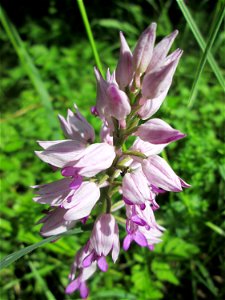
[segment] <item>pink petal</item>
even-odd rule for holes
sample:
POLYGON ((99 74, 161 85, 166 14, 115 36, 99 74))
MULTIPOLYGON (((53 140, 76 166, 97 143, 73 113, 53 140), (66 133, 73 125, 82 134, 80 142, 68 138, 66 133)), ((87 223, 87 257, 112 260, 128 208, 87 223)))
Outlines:
POLYGON ((170 49, 172 44, 178 33, 178 31, 176 30, 161 40, 155 47, 153 51, 153 54, 149 65, 146 71, 147 73, 158 67, 162 64, 164 63, 164 58, 165 60, 166 56, 170 49))
POLYGON ((121 89, 124 90, 125 87, 128 86, 131 81, 133 73, 132 62, 132 54, 124 36, 122 32, 120 32, 120 40, 121 44, 119 60, 117 65, 116 72, 116 80, 118 83, 121 89))
POLYGON ((167 144, 174 141, 178 140, 186 136, 182 133, 180 131, 176 130, 173 128, 168 124, 162 120, 160 119, 155 118, 148 121, 139 127, 135 135, 139 136, 142 140, 146 141, 153 144, 167 144))
POLYGON ((145 237, 141 232, 137 231, 136 231, 134 235, 134 241, 139 245, 142 247, 146 247, 148 244, 148 243, 145 237))
POLYGON ((74 192, 72 200, 68 203, 67 201, 63 204, 65 208, 69 209, 68 210, 64 216, 65 220, 71 221, 72 220, 78 220, 88 216, 98 200, 100 196, 100 191, 96 184, 93 182, 83 182, 79 189, 74 192))
POLYGON ((98 264, 99 269, 103 272, 106 272, 108 270, 108 266, 105 256, 100 256, 102 257, 99 257, 97 262, 98 264))
POLYGON ((125 238, 123 242, 123 249, 126 251, 129 249, 130 245, 133 240, 132 236, 129 234, 125 237, 125 238))
POLYGON ((110 167, 116 155, 115 152, 114 147, 106 143, 96 143, 87 147, 83 154, 83 156, 74 166, 78 168, 80 168, 79 174, 87 177, 91 177, 94 176, 98 173, 110 167))
POLYGON ((141 35, 134 50, 133 55, 133 66, 134 70, 138 73, 142 73, 145 72, 149 64, 152 57, 153 50, 155 39, 155 35, 156 27, 157 27, 156 23, 152 23, 141 35))
POLYGON ((137 138, 134 143, 131 149, 134 150, 139 151, 143 153, 147 156, 151 156, 152 155, 161 153, 162 151, 168 144, 164 144, 158 145, 147 142, 142 140, 143 139, 137 138))
MULTIPOLYGON (((86 148, 84 144, 76 141, 69 140, 65 140, 63 141, 59 141, 49 146, 43 151, 35 151, 36 155, 42 160, 47 163, 60 168, 67 166, 72 166, 75 162, 76 161, 82 157, 85 149, 86 148)), ((40 142, 40 145, 44 146, 43 145, 44 142, 40 142)))
POLYGON ((82 299, 86 299, 87 298, 89 294, 89 290, 85 282, 81 282, 80 287, 80 295, 82 299))
POLYGON ((66 291, 66 294, 70 294, 76 291, 80 286, 80 282, 78 278, 74 280, 66 287, 65 293, 66 291))
POLYGON ((131 111, 131 109, 128 97, 127 97, 126 93, 119 89, 115 84, 110 84, 107 89, 107 93, 109 101, 108 106, 109 110, 109 114, 114 117, 118 120, 124 120, 126 117, 131 111))
POLYGON ((157 155, 154 155, 150 157, 149 156, 148 160, 143 160, 142 166, 144 174, 148 178, 149 182, 157 187, 164 189, 164 190, 177 192, 182 191, 182 187, 179 178, 168 164, 164 159, 157 155))
POLYGON ((182 53, 183 52, 179 49, 178 48, 175 58, 170 62, 165 63, 163 66, 158 69, 151 71, 153 72, 147 73, 144 77, 142 87, 142 94, 145 99, 153 99, 160 96, 162 93, 166 91, 171 84, 172 83, 172 79, 182 53))

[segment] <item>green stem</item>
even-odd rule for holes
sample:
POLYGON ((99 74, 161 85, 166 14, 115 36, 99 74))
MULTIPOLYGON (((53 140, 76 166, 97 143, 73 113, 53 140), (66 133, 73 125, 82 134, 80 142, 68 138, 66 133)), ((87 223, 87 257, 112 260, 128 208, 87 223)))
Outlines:
POLYGON ((98 183, 98 185, 100 185, 104 183, 109 177, 106 173, 102 178, 101 177, 98 183))
POLYGON ((197 88, 200 77, 203 70, 212 46, 214 42, 217 35, 219 29, 224 18, 225 8, 225 4, 223 4, 217 16, 217 18, 210 35, 204 52, 200 60, 193 85, 191 90, 191 94, 188 107, 192 107, 197 93, 197 88))
POLYGON ((91 28, 87 15, 84 3, 83 4, 83 0, 77 0, 77 2, 84 24, 87 34, 90 44, 91 45, 94 56, 96 63, 97 66, 99 70, 103 77, 103 71, 102 67, 98 53, 94 38, 92 32, 91 28))
POLYGON ((110 213, 111 211, 111 200, 107 192, 106 197, 106 213, 110 213))
POLYGON ((136 151, 126 150, 128 151, 124 151, 123 154, 126 155, 131 155, 139 157, 145 159, 147 158, 147 156, 141 152, 137 151, 136 151))

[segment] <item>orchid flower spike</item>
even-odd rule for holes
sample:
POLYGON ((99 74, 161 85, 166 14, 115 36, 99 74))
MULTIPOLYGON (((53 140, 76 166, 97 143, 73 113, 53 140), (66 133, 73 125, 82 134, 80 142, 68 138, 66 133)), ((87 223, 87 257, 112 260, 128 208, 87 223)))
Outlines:
POLYGON ((146 247, 152 251, 156 245, 162 241, 165 228, 156 221, 157 212, 160 208, 157 198, 158 194, 169 192, 179 192, 190 186, 174 172, 169 163, 163 159, 160 155, 164 148, 169 144, 185 137, 185 134, 158 118, 151 118, 160 108, 171 86, 174 74, 182 54, 182 50, 178 49, 168 55, 170 49, 178 33, 176 30, 164 38, 155 47, 156 31, 156 24, 152 23, 141 35, 132 53, 122 32, 120 32, 120 51, 119 58, 115 71, 107 70, 105 80, 98 69, 94 69, 97 86, 96 104, 91 110, 92 114, 100 119, 101 123, 100 140, 95 143, 95 132, 92 126, 79 111, 75 104, 75 112, 68 110, 66 119, 59 114, 60 125, 66 138, 62 140, 50 141, 38 141, 41 150, 35 152, 38 157, 57 172, 61 178, 50 183, 33 186, 35 194, 33 200, 40 205, 50 205, 43 216, 37 224, 43 224, 40 231, 42 236, 56 236, 57 240, 60 235, 74 227, 87 222, 90 226, 94 220, 92 231, 85 244, 77 253, 74 259, 65 293, 71 294, 78 290, 82 299, 86 299, 90 293, 86 282, 99 270, 105 273, 108 269, 107 256, 111 255, 114 264, 118 259, 120 250, 119 228, 116 220, 123 220, 123 211, 119 214, 119 209, 124 208, 125 237, 123 241, 123 248, 126 252, 134 242, 141 247, 146 247), (128 148, 126 142, 129 137, 135 138, 133 144, 128 148), (121 202, 116 203, 119 198, 121 202))

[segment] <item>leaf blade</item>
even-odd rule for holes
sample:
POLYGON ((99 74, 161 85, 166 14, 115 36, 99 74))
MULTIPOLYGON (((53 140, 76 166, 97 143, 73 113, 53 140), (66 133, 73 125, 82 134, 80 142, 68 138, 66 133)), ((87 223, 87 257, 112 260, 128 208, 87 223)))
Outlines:
POLYGON ((7 267, 12 263, 21 258, 27 254, 44 245, 64 236, 80 233, 83 231, 79 228, 76 229, 72 230, 71 230, 67 232, 60 235, 52 236, 45 239, 32 245, 26 247, 22 249, 8 255, 2 259, 1 258, 0 265, 0 270, 7 267))

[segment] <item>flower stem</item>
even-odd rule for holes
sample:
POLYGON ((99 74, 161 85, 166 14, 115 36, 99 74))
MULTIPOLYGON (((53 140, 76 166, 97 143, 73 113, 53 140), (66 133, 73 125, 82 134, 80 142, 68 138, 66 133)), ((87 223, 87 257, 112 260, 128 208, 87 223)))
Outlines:
POLYGON ((110 213, 111 211, 111 200, 107 192, 106 195, 106 213, 110 213))
POLYGON ((77 0, 77 2, 84 24, 90 44, 91 45, 94 56, 96 63, 97 66, 101 74, 103 75, 103 71, 100 59, 98 53, 97 49, 93 35, 89 21, 87 15, 84 3, 83 4, 83 0, 77 0))

